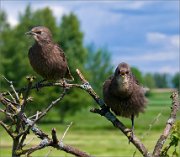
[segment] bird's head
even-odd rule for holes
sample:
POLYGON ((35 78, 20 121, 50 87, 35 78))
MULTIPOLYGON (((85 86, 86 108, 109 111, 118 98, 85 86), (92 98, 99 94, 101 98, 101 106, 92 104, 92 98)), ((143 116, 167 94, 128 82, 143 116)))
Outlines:
POLYGON ((52 35, 50 31, 47 27, 41 26, 36 26, 38 27, 33 27, 30 31, 25 33, 27 35, 31 35, 38 43, 47 41, 51 41, 52 39, 52 35))
POLYGON ((114 75, 117 81, 121 84, 128 84, 129 79, 131 74, 130 66, 126 63, 123 62, 119 64, 115 71, 115 74, 114 75))

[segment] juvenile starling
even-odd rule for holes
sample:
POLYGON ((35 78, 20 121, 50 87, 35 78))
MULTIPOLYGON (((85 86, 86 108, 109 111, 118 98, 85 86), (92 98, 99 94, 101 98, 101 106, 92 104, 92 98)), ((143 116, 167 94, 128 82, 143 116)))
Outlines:
POLYGON ((39 26, 32 28, 30 31, 25 34, 30 35, 35 39, 35 42, 29 50, 28 56, 29 58, 30 63, 35 72, 42 76, 43 78, 47 80, 58 81, 64 79, 73 80, 73 78, 70 72, 65 55, 63 51, 57 44, 53 42, 52 37, 52 35, 49 29, 43 26, 39 26))
POLYGON ((146 105, 146 99, 144 95, 145 94, 145 90, 140 86, 132 73, 130 68, 128 64, 124 63, 120 63, 116 69, 114 75, 110 77, 104 82, 103 87, 103 94, 105 103, 107 104, 116 115, 128 118, 131 118, 132 124, 132 132, 134 128, 134 118, 136 115, 137 117, 140 112, 144 112, 144 109, 146 105))

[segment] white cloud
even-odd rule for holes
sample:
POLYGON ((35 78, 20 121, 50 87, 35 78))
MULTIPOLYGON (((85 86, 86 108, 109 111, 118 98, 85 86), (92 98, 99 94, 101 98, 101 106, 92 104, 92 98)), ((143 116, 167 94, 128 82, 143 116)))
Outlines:
POLYGON ((118 55, 120 56, 113 56, 113 64, 116 65, 123 61, 126 62, 140 65, 145 63, 150 65, 153 64, 164 62, 170 63, 175 61, 178 60, 179 56, 179 54, 174 52, 168 52, 170 51, 165 52, 166 51, 162 52, 145 52, 142 54, 126 55, 128 56, 122 55, 124 56, 118 55))
MULTIPOLYGON (((18 20, 18 15, 19 13, 23 13, 25 9, 28 4, 28 2, 24 1, 3 1, 2 4, 2 9, 5 10, 8 16, 7 16, 8 18, 7 19, 11 26, 13 26, 17 25, 19 21, 18 20)), ((32 10, 35 11, 39 9, 44 9, 42 8, 48 7, 52 10, 54 15, 57 19, 57 20, 61 20, 59 19, 65 14, 67 14, 71 11, 68 8, 62 5, 55 3, 47 2, 47 1, 43 3, 30 3, 32 10)))
POLYGON ((117 25, 122 18, 122 14, 115 14, 106 9, 100 9, 99 6, 93 6, 90 6, 78 8, 78 10, 75 10, 75 12, 80 20, 81 24, 82 30, 85 34, 85 41, 95 41, 99 40, 104 36, 106 36, 110 33, 108 31, 106 35, 106 33, 105 29, 109 29, 110 30, 112 26, 117 25), (102 35, 103 32, 103 36, 102 35))
MULTIPOLYGON (((125 49, 128 53, 126 56, 125 54, 113 57, 114 65, 117 65, 119 62, 124 61, 132 64, 141 66, 143 65, 147 65, 152 68, 147 70, 153 72, 163 72, 172 73, 172 74, 178 71, 178 67, 177 63, 179 62, 179 58, 180 56, 179 51, 180 47, 179 42, 179 35, 169 35, 157 32, 153 32, 151 33, 147 33, 147 42, 148 44, 146 45, 148 49, 143 48, 139 48, 139 50, 136 48, 134 49, 136 53, 131 54, 130 52, 133 52, 133 48, 134 47, 125 49), (160 65, 159 67, 153 68, 156 64, 160 65)), ((115 47, 114 51, 118 51, 118 47, 115 47)), ((142 69, 144 68, 146 67, 142 67, 142 69)))
POLYGON ((146 5, 150 5, 149 4, 154 2, 150 1, 117 1, 119 2, 115 1, 106 1, 102 2, 102 4, 106 3, 105 4, 109 3, 109 5, 106 5, 111 8, 111 6, 116 9, 127 9, 136 10, 142 8, 146 5))
POLYGON ((149 32, 151 33, 147 33, 146 38, 147 36, 147 41, 152 44, 160 44, 164 46, 165 47, 170 47, 176 49, 174 48, 179 48, 179 41, 180 43, 179 39, 179 35, 167 35, 162 33, 156 32, 149 32))
POLYGON ((12 15, 10 15, 10 17, 9 15, 7 19, 8 23, 10 23, 11 26, 16 26, 18 23, 18 19, 12 15))
POLYGON ((175 35, 173 36, 172 36, 170 41, 172 45, 176 46, 178 49, 180 46, 180 36, 179 35, 175 35))
POLYGON ((7 14, 7 20, 11 26, 14 26, 18 24, 18 15, 20 11, 21 13, 24 9, 24 4, 20 4, 19 2, 15 3, 12 1, 2 1, 1 3, 1 7, 0 9, 4 10, 7 14))
POLYGON ((32 3, 31 5, 33 10, 35 11, 39 9, 43 9, 43 8, 47 7, 51 9, 54 15, 57 19, 61 18, 64 14, 67 14, 71 11, 65 7, 64 6, 51 3, 36 4, 32 3))

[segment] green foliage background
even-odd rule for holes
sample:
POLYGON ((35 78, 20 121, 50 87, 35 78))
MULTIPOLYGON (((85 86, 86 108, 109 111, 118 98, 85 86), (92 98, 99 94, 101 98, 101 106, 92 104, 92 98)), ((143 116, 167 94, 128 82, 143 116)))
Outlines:
MULTIPOLYGON (((24 35, 28 31, 33 27, 39 25, 43 25, 49 28, 52 32, 54 41, 58 43, 63 48, 76 83, 78 83, 79 79, 75 71, 77 67, 81 70, 97 93, 102 96, 102 84, 106 78, 113 74, 113 69, 116 68, 112 66, 111 54, 107 48, 100 48, 96 49, 94 44, 84 45, 84 34, 80 28, 81 24, 74 12, 63 16, 59 24, 53 15, 52 9, 44 8, 40 10, 32 11, 31 6, 27 6, 25 12, 19 14, 19 24, 12 28, 7 21, 7 17, 5 12, 0 9, 0 73, 13 82, 17 89, 26 85, 26 81, 25 77, 28 75, 36 75, 36 81, 43 79, 33 71, 29 63, 27 55, 29 47, 33 44, 33 40, 24 35)), ((89 95, 79 89, 72 89, 65 98, 62 103, 57 105, 45 118, 43 122, 39 125, 44 131, 50 134, 50 129, 56 126, 59 138, 68 123, 72 121, 74 122, 72 128, 65 139, 67 143, 86 151, 94 155, 111 155, 118 156, 120 151, 124 155, 130 156, 136 149, 131 145, 129 145, 127 139, 122 135, 109 123, 101 117, 88 112, 88 107, 93 106, 94 102, 89 95), (59 121, 66 123, 59 125, 59 121), (113 145, 115 144, 119 145, 116 147, 113 145), (47 126, 46 122, 50 122, 47 126)), ((169 114, 169 109, 171 102, 169 98, 171 92, 162 92, 160 93, 152 90, 149 94, 148 106, 145 114, 139 116, 137 120, 135 120, 135 132, 151 150, 154 145, 155 140, 159 137, 160 132, 159 130, 163 128, 169 114)), ((30 114, 30 115, 38 110, 43 110, 49 103, 60 95, 61 89, 56 87, 52 87, 37 91, 33 90, 31 94, 33 97, 34 101, 26 107, 26 113, 30 114)), ((167 75, 158 73, 154 74, 149 73, 145 74, 135 67, 131 69, 140 83, 150 88, 163 88, 168 87, 167 75)), ((1 139, 0 155, 9 156, 10 152, 11 142, 5 131, 0 128, 0 135, 4 135, 1 139)), ((179 88, 179 72, 173 76, 172 83, 174 88, 179 88)), ((9 89, 9 86, 7 82, 1 78, 0 83, 0 92, 9 89)), ((37 151, 35 155, 38 156, 47 154, 49 150, 46 149, 41 151, 37 151)), ((56 156, 60 154, 66 157, 66 153, 53 150, 52 156, 56 156)), ((120 119, 128 126, 130 126, 130 120, 125 118, 120 119)), ((32 145, 40 141, 35 141, 29 145, 32 145)), ((28 140, 32 138, 31 134, 28 140)), ((177 119, 180 118, 178 113, 177 119)))
MULTIPOLYGON (((95 84, 100 94, 101 92, 101 85, 108 76, 112 71, 112 67, 110 61, 110 56, 107 51, 108 50, 101 49, 96 52, 92 52, 84 46, 84 35, 80 28, 80 23, 78 19, 75 14, 71 13, 68 15, 64 15, 61 20, 61 23, 57 23, 52 11, 48 8, 40 9, 42 10, 32 11, 31 6, 27 6, 25 12, 19 15, 19 24, 16 26, 11 28, 7 22, 7 18, 5 12, 1 11, 0 13, 1 21, 1 37, 0 35, 1 42, 0 46, 1 52, 1 64, 0 73, 13 82, 16 88, 23 87, 26 83, 25 77, 28 75, 33 75, 37 76, 36 81, 43 79, 35 73, 32 69, 29 63, 27 55, 29 47, 33 44, 33 40, 25 36, 25 32, 29 31, 32 27, 36 26, 41 25, 48 27, 52 32, 54 41, 60 45, 64 51, 67 58, 70 69, 75 80, 78 84, 79 79, 75 71, 77 68, 81 70, 86 77, 90 82, 94 82, 94 77, 95 75, 98 79, 95 84), (90 66, 97 66, 98 72, 94 73, 93 69, 90 68, 90 66), (108 56, 108 58, 104 59, 103 56, 108 56), (105 60, 106 63, 101 64, 105 60), (89 62, 93 60, 95 62, 89 62)), ((77 111, 87 106, 93 102, 91 98, 84 92, 80 90, 76 90, 72 89, 64 99, 62 104, 57 106, 56 108, 59 112, 59 117, 61 122, 64 122, 64 119, 67 114, 73 114, 77 111)), ((32 95, 34 97, 34 101, 27 108, 30 114, 47 106, 50 102, 58 97, 61 93, 61 89, 53 87, 37 92, 33 92, 32 95)), ((1 81, 1 91, 9 86, 5 81, 1 81)))
MULTIPOLYGON (((35 26, 42 25, 48 27, 52 32, 54 41, 60 45, 64 51, 67 58, 70 69, 75 79, 75 83, 79 83, 79 79, 75 71, 77 68, 80 69, 89 81, 97 93, 102 97, 102 85, 106 78, 113 74, 114 68, 112 65, 111 54, 107 48, 96 48, 95 44, 84 45, 84 34, 81 30, 81 24, 74 12, 64 16, 60 19, 60 23, 57 23, 57 19, 55 18, 51 9, 47 7, 39 10, 33 11, 30 5, 28 5, 23 13, 19 13, 19 24, 12 28, 7 21, 7 17, 5 12, 1 10, 0 13, 0 61, 0 74, 5 76, 5 77, 13 82, 16 88, 23 87, 26 83, 25 77, 28 75, 34 75, 37 77, 36 81, 43 79, 33 71, 29 63, 27 55, 28 50, 33 43, 33 39, 26 37, 25 33, 35 26)), ((70 115, 75 114, 79 110, 86 108, 91 104, 93 104, 93 100, 85 93, 80 90, 76 90, 72 89, 65 98, 62 104, 57 106, 56 108, 59 112, 60 121, 63 122, 65 117, 69 114, 70 115)), ((34 91, 31 93, 34 99, 34 101, 27 107, 29 115, 47 106, 50 102, 58 97, 62 90, 56 87, 52 87, 38 92, 34 91)), ((167 74, 162 74, 158 73, 154 74, 143 74, 137 67, 132 67, 132 70, 138 81, 145 86, 149 88, 164 88, 168 87, 167 78, 167 74)), ((177 74, 173 78, 172 82, 175 88, 179 88, 179 74, 177 74)), ((1 78, 1 91, 8 88, 9 85, 1 78)))

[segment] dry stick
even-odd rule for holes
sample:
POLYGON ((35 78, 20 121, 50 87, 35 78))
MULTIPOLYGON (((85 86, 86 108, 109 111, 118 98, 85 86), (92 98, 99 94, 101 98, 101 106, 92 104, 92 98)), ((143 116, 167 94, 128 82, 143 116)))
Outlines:
MULTIPOLYGON (((32 77, 28 77, 26 78, 28 81, 28 86, 24 95, 22 102, 20 102, 20 99, 18 99, 20 112, 17 115, 16 131, 19 134, 16 137, 17 142, 16 140, 16 142, 17 144, 13 146, 13 151, 17 151, 15 150, 22 148, 27 135, 27 132, 24 132, 24 134, 19 130, 24 129, 25 129, 25 124, 22 119, 22 115, 24 114, 24 110, 27 103, 27 99, 29 95, 30 90, 32 85, 33 79, 32 77), (22 137, 20 140, 21 135, 22 137)), ((16 95, 16 92, 17 91, 13 90, 15 95, 16 95)), ((15 141, 12 142, 15 143, 15 141)))
MULTIPOLYGON (((15 89, 13 85, 13 82, 8 80, 5 76, 1 76, 10 84, 10 86, 16 97, 14 100, 14 98, 12 99, 16 102, 17 101, 18 102, 19 100, 19 96, 15 89)), ((7 92, 8 94, 10 93, 8 92, 7 92)))
MULTIPOLYGON (((59 83, 51 83, 51 82, 44 84, 37 82, 36 84, 31 87, 31 89, 37 89, 37 83, 38 85, 38 89, 45 87, 54 86, 59 86, 63 84, 59 83)), ((15 91, 18 93, 20 93, 26 91, 28 87, 24 87, 15 91)), ((11 95, 9 93, 13 94, 13 91, 9 91, 11 92, 3 92, 2 95, 4 96, 11 95)))
POLYGON ((25 115, 22 115, 22 118, 24 122, 28 125, 27 129, 19 134, 18 133, 18 137, 22 136, 23 134, 22 140, 25 140, 25 138, 31 128, 32 132, 35 124, 36 123, 47 114, 50 109, 56 104, 60 101, 62 100, 66 93, 66 91, 64 91, 59 98, 52 102, 50 104, 43 112, 39 115, 38 116, 34 121, 32 121, 29 119, 27 119, 25 115))
POLYGON ((35 137, 34 137, 30 139, 27 143, 23 144, 23 147, 29 144, 33 141, 35 137))
POLYGON ((178 93, 176 90, 175 92, 173 92, 172 96, 171 94, 172 104, 171 111, 169 119, 167 120, 165 128, 162 134, 158 140, 155 146, 153 154, 154 157, 159 157, 163 146, 167 138, 170 133, 170 131, 176 119, 176 115, 178 110, 180 106, 179 100, 178 93))
POLYGON ((57 129, 53 128, 51 133, 52 137, 53 143, 56 144, 58 143, 58 139, 56 134, 56 130, 57 129))
POLYGON ((26 107, 28 97, 31 89, 34 78, 35 77, 26 77, 26 78, 28 81, 28 86, 26 90, 23 98, 23 102, 21 106, 21 114, 24 113, 25 105, 26 107))
POLYGON ((66 96, 67 89, 64 89, 64 90, 60 96, 59 98, 54 101, 52 101, 48 107, 37 117, 39 118, 36 118, 33 122, 32 126, 38 121, 46 115, 51 109, 53 107, 64 98, 65 94, 66 96))
POLYGON ((0 112, 4 113, 6 112, 2 109, 0 109, 0 112))
MULTIPOLYGON (((159 113, 153 120, 149 125, 149 126, 148 130, 144 133, 143 134, 140 138, 141 140, 144 139, 145 134, 147 136, 148 136, 151 130, 153 125, 158 121, 160 116, 161 116, 161 113, 159 113)), ((133 154, 133 157, 135 157, 135 156, 137 149, 138 148, 136 148, 133 154)))
POLYGON ((5 111, 6 110, 0 109, 0 113, 1 112, 8 116, 12 116, 12 114, 5 111))
POLYGON ((33 119, 35 117, 36 120, 37 118, 42 112, 37 111, 37 113, 36 114, 29 117, 27 118, 29 119, 33 119))
MULTIPOLYGON (((63 84, 59 82, 53 82, 55 83, 51 82, 45 83, 41 83, 41 81, 38 82, 34 85, 31 87, 31 91, 33 89, 37 89, 37 83, 38 85, 38 89, 39 89, 46 87, 50 87, 56 86, 60 87, 58 86, 64 87, 64 84, 63 84)), ((81 85, 77 84, 65 84, 65 86, 70 88, 73 87, 81 88, 82 89, 81 85)), ((10 91, 1 93, 2 96, 6 96, 12 94, 13 95, 14 94, 13 91, 8 92, 10 91)), ((24 87, 18 90, 17 91, 16 89, 17 93, 21 93, 27 90, 28 88, 29 87, 24 87)))
MULTIPOLYGON (((38 138, 42 139, 42 140, 39 145, 32 147, 28 149, 22 150, 17 151, 18 155, 26 154, 27 156, 31 154, 35 151, 42 149, 45 147, 50 146, 55 148, 59 150, 62 150, 68 153, 72 154, 76 156, 83 157, 91 157, 90 155, 82 151, 80 151, 80 150, 69 145, 64 145, 61 140, 59 143, 57 136, 56 135, 56 130, 54 129, 52 129, 52 139, 48 137, 48 135, 42 131, 40 130, 36 127, 34 127, 33 130, 34 134, 38 136, 38 138)), ((63 135, 65 135, 66 134, 68 129, 67 128, 63 135)), ((69 129, 69 126, 68 127, 69 129)))
MULTIPOLYGON (((73 84, 67 84, 67 87, 77 87, 82 89, 88 92, 95 100, 102 109, 101 110, 97 109, 93 110, 93 112, 97 113, 105 117, 110 121, 117 127, 128 137, 129 129, 124 126, 109 110, 101 99, 97 95, 89 84, 88 81, 85 80, 83 76, 79 70, 76 71, 84 84, 83 85, 73 84), (105 112, 102 110, 105 109, 105 112)), ((134 139, 132 139, 132 142, 141 153, 145 156, 151 156, 147 151, 147 150, 141 142, 142 141, 138 140, 134 135, 134 139)), ((154 155, 156 151, 156 150, 160 149, 161 151, 163 143, 159 142, 159 141, 163 141, 162 138, 163 140, 162 135, 158 141, 154 151, 154 155)), ((68 146, 64 146, 63 148, 59 147, 57 149, 59 148, 60 149, 73 154, 74 150, 73 146, 72 148, 68 146)), ((49 83, 47 84, 41 84, 41 88, 49 86, 62 86, 61 84, 57 83, 49 83)), ((171 123, 172 119, 170 117, 169 119, 166 128, 164 132, 164 134, 167 133, 166 131, 171 129, 171 123)), ((0 101, 3 102, 2 96, 6 95, 10 95, 7 93, 0 93, 0 101)), ((24 91, 28 88, 26 87, 24 88, 20 89, 23 91, 24 91)), ((31 89, 37 88, 36 87, 36 86, 31 87, 31 89)), ((176 96, 172 96, 173 99, 176 96)), ((177 96, 176 94, 178 93, 174 94, 177 96)), ((38 134, 37 134, 38 136, 40 135, 38 134)), ((173 105, 176 106, 178 105, 173 105)), ((176 117, 176 112, 175 115, 176 117)), ((36 147, 35 149, 37 149, 36 147)), ((176 102, 177 104, 177 101, 176 102)))
POLYGON ((4 128, 9 135, 14 139, 14 137, 10 130, 8 129, 8 125, 7 125, 1 121, 0 120, 0 125, 4 128))
POLYGON ((63 142, 63 140, 65 136, 72 124, 72 122, 71 122, 66 129, 63 135, 60 140, 60 142, 63 142))
MULTIPOLYGON (((34 79, 34 77, 26 77, 26 78, 28 81, 28 86, 24 95, 22 104, 21 105, 21 109, 18 115, 17 125, 16 126, 20 128, 21 125, 24 125, 23 127, 25 128, 25 123, 21 123, 23 122, 22 118, 21 118, 24 113, 25 107, 27 103, 28 95, 29 97, 30 90, 32 86, 32 83, 34 79)), ((22 132, 18 134, 18 138, 19 137, 22 135, 23 135, 17 147, 17 149, 21 148, 22 147, 25 140, 28 132, 24 132, 24 134, 22 134, 22 132)))
MULTIPOLYGON (((66 90, 64 90, 64 91, 61 96, 61 97, 56 100, 49 105, 47 109, 43 112, 42 113, 35 121, 32 121, 32 125, 31 123, 25 133, 27 133, 29 129, 31 129, 35 135, 42 139, 41 143, 38 145, 29 149, 23 151, 19 154, 25 154, 29 155, 35 151, 43 148, 47 146, 51 146, 53 147, 75 155, 83 157, 89 157, 91 156, 86 153, 81 151, 73 147, 68 145, 64 145, 61 140, 59 144, 58 143, 54 143, 56 137, 55 136, 55 130, 52 131, 52 135, 54 139, 51 140, 48 136, 47 134, 46 134, 42 131, 37 128, 37 127, 33 125, 44 116, 45 116, 50 109, 65 96, 66 92, 66 90)), ((71 124, 70 124, 64 133, 63 137, 63 139, 65 135, 71 124)), ((27 122, 27 119, 26 120, 27 122)))
POLYGON ((16 100, 8 90, 8 92, 9 94, 14 103, 17 103, 16 100))
POLYGON ((100 114, 100 115, 105 117, 116 127, 122 131, 130 140, 135 146, 143 155, 144 156, 148 157, 151 156, 147 149, 139 139, 134 135, 133 138, 128 135, 130 131, 125 125, 116 118, 112 112, 110 112, 109 108, 107 108, 106 104, 104 102, 95 92, 89 84, 87 80, 84 77, 81 72, 77 69, 76 71, 80 78, 83 84, 82 87, 85 91, 89 93, 101 108, 101 110, 97 109, 91 110, 92 112, 100 114))
MULTIPOLYGON (((22 117, 21 117, 24 122, 29 125, 28 130, 26 130, 15 137, 18 138, 22 135, 25 134, 29 133, 28 132, 30 128, 37 137, 42 139, 41 143, 37 146, 33 147, 29 149, 24 150, 20 149, 18 150, 12 149, 16 151, 16 152, 12 154, 19 156, 23 154, 26 154, 27 156, 33 152, 37 150, 42 149, 47 146, 51 146, 60 150, 62 150, 68 153, 72 154, 76 156, 85 157, 91 157, 88 154, 80 150, 69 145, 64 145, 62 142, 54 144, 52 139, 49 138, 47 134, 46 134, 35 126, 34 125, 36 122, 46 115, 49 110, 58 102, 65 96, 66 92, 67 91, 64 91, 60 98, 59 98, 51 103, 45 111, 40 114, 40 117, 39 114, 34 115, 36 116, 36 117, 35 121, 31 121, 29 118, 28 120, 24 114, 21 114, 22 117)), ((0 94, 0 102, 7 106, 8 103, 12 104, 11 103, 13 102, 7 102, 6 97, 5 99, 4 94, 1 93, 0 94)), ((42 85, 42 87, 47 86, 52 86, 52 84, 45 85, 42 85)), ((75 85, 71 86, 73 87, 77 86, 75 85)), ((24 88, 24 90, 27 90, 27 88, 24 88)), ((54 85, 58 86, 57 85, 57 84, 53 84, 54 85)), ((5 95, 9 95, 7 94, 5 94, 5 95)), ((31 89, 33 88, 32 86, 31 89)), ((67 132, 66 130, 65 132, 67 132)), ((59 87, 59 84, 58 85, 59 87)))

